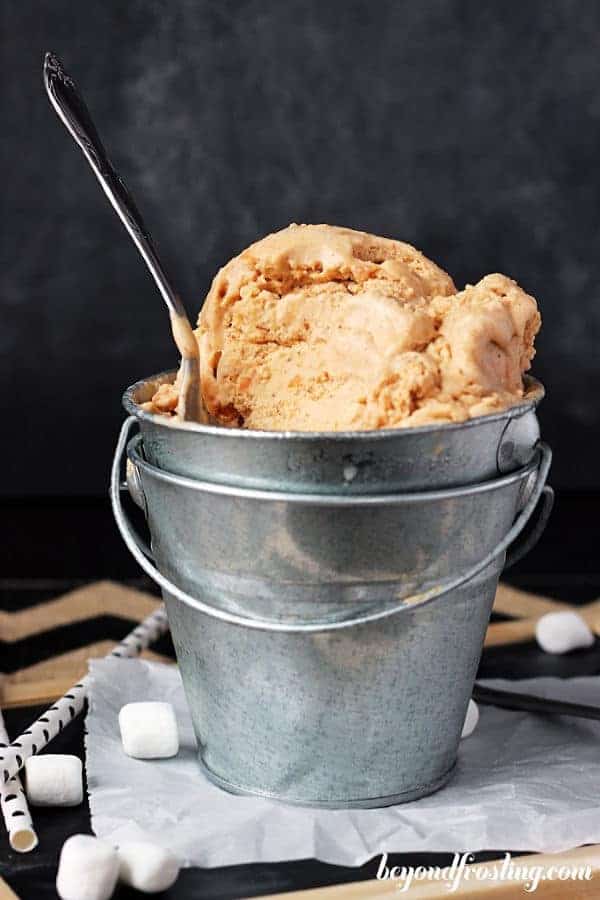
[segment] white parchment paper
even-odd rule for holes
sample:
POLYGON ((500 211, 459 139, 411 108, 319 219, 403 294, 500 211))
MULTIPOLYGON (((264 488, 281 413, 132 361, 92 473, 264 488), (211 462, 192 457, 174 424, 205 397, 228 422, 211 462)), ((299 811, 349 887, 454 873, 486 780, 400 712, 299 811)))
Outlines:
MULTIPOLYGON (((311 857, 340 865, 360 865, 381 852, 512 850, 557 852, 586 843, 600 843, 600 722, 564 717, 551 717, 482 707, 478 730, 461 744, 457 773, 449 785, 432 796, 403 805, 375 810, 328 811, 293 807, 266 800, 232 796, 209 784, 195 763, 195 741, 177 666, 114 658, 91 661, 90 710, 87 717, 87 772, 93 831, 114 842, 149 838, 173 850, 186 864, 210 867, 311 857), (117 719, 122 704, 138 700, 164 700, 174 704, 181 736, 180 755, 170 760, 144 761, 129 758, 122 752, 117 719)), ((489 685, 597 705, 600 701, 600 677, 563 680, 548 678, 514 681, 488 680, 489 685)))

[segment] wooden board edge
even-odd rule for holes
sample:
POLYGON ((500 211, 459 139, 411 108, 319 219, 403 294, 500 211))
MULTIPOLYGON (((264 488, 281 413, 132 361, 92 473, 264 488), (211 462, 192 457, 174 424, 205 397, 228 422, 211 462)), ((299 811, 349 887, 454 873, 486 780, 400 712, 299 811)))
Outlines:
POLYGON ((18 896, 0 876, 0 900, 19 900, 18 896))

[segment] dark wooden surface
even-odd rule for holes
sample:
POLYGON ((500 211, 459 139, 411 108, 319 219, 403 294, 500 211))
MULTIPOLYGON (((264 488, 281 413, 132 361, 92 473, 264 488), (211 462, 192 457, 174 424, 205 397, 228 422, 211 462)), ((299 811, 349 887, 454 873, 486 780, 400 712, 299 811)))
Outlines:
MULTIPOLYGON (((46 500, 42 503, 12 501, 0 507, 3 523, 0 553, 0 608, 17 610, 104 576, 149 588, 120 544, 105 501, 46 500)), ((511 583, 575 603, 587 602, 600 595, 600 516, 600 496, 567 494, 560 495, 548 530, 537 549, 510 574, 511 583)), ((370 878, 376 873, 377 859, 360 869, 335 867, 311 859, 291 862, 237 866, 210 870, 194 869, 184 871, 168 897, 183 900, 200 897, 227 900, 370 878)), ((34 853, 22 856, 9 851, 5 840, 0 841, 0 872, 23 900, 56 900, 54 881, 59 850, 68 834, 89 831, 89 811, 85 808, 35 810, 35 823, 40 835, 40 846, 34 853)), ((547 656, 532 643, 485 650, 480 666, 479 677, 506 677, 590 675, 600 673, 600 644, 564 657, 547 656)), ((8 673, 27 662, 56 653, 56 639, 66 650, 96 637, 120 637, 123 622, 105 620, 85 622, 78 630, 67 625, 54 640, 22 642, 17 646, 0 643, 1 669, 8 673)), ((83 728, 80 721, 54 741, 51 751, 83 754, 83 728)), ((6 720, 9 733, 14 734, 34 719, 37 709, 7 710, 6 720)), ((412 854, 395 856, 393 864, 446 864, 450 857, 412 854)), ((118 898, 144 896, 120 887, 118 898)), ((162 640, 159 650, 171 653, 169 639, 162 640)))

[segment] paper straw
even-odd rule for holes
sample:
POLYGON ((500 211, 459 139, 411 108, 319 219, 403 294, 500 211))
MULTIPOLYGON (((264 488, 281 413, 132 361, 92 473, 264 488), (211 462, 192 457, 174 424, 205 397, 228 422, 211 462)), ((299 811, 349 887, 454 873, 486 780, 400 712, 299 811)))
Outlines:
MULTIPOLYGON (((26 798, 19 775, 11 777, 0 789, 0 806, 8 834, 11 848, 17 852, 24 853, 31 851, 38 845, 38 838, 33 825, 26 798)), ((0 760, 9 741, 1 711, 0 709, 0 760)))
MULTIPOLYGON (((40 751, 82 711, 85 702, 88 676, 76 684, 26 730, 7 746, 2 755, 4 760, 0 762, 2 773, 0 784, 6 784, 23 766, 26 759, 40 751)), ((123 640, 106 657, 135 657, 169 629, 165 608, 161 605, 157 610, 145 619, 123 640)))

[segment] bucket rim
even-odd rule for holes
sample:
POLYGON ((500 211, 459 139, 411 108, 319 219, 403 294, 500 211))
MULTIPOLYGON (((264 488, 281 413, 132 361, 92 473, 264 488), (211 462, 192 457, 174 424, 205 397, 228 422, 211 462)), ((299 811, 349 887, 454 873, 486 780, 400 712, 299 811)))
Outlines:
POLYGON ((419 503, 436 502, 499 490, 519 481, 525 480, 540 467, 540 447, 536 447, 532 460, 524 466, 506 475, 473 484, 426 491, 362 494, 321 494, 251 488, 232 484, 205 481, 176 474, 153 465, 143 458, 139 450, 144 436, 139 432, 127 442, 127 455, 134 466, 147 473, 150 477, 167 484, 200 492, 252 500, 294 503, 301 505, 342 507, 355 506, 405 505, 419 503))
POLYGON ((139 380, 127 388, 122 396, 122 404, 128 414, 142 421, 181 432, 193 432, 211 437, 257 441, 317 442, 321 441, 338 442, 386 441, 405 435, 428 435, 442 431, 446 432, 475 427, 489 423, 517 418, 535 410, 545 396, 545 386, 533 375, 524 374, 525 395, 522 400, 497 412, 470 418, 460 422, 440 423, 406 427, 393 427, 365 430, 322 431, 272 430, 237 428, 176 420, 141 409, 134 397, 135 393, 149 382, 169 383, 169 379, 173 380, 177 373, 177 369, 169 369, 139 380))

